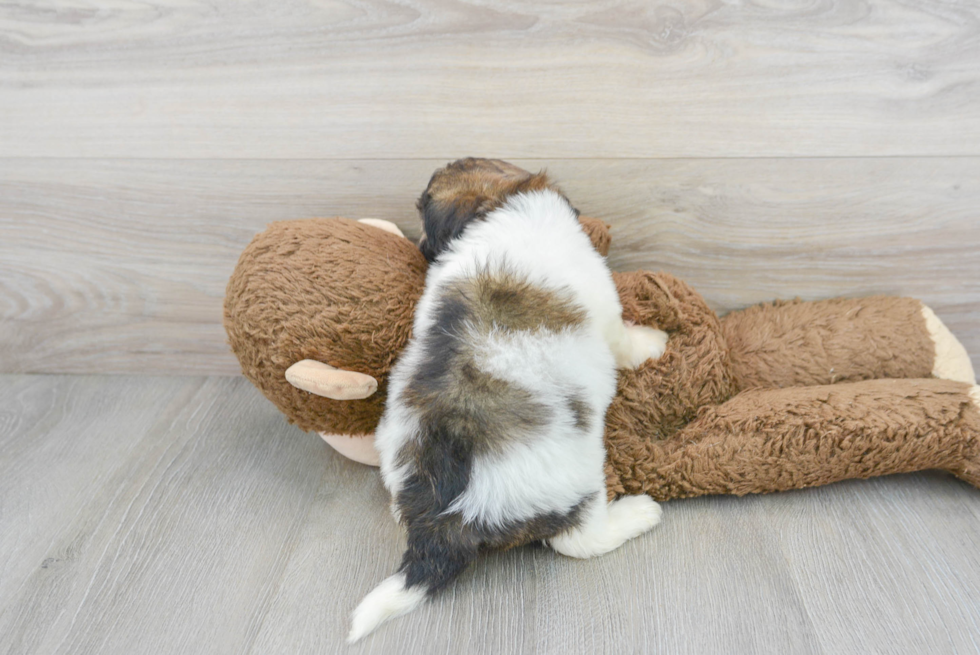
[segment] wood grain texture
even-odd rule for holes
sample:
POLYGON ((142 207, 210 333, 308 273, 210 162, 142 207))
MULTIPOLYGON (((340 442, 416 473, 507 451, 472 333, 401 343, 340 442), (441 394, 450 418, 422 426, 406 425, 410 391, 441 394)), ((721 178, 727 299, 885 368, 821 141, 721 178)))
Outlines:
POLYGON ((507 158, 960 155, 977 155, 980 150, 980 10, 974 3, 927 0, 827 0, 819 3, 608 0, 546 3, 348 0, 208 4, 160 0, 92 5, 61 0, 45 3, 9 2, 0 7, 0 157, 225 158, 447 158, 470 152, 507 158))
MULTIPOLYGON (((0 3, 0 372, 237 374, 220 322, 225 283, 246 243, 270 221, 330 215, 387 217, 418 236, 413 204, 433 169, 462 155, 499 156, 534 169, 547 166, 579 208, 613 224, 613 268, 667 270, 692 283, 720 313, 777 297, 900 294, 923 298, 962 340, 980 368, 980 5, 946 0, 843 0, 755 2, 601 0, 536 3, 434 0, 293 0, 245 3, 99 2, 0 3)), ((300 434, 242 378, 0 376, 0 653, 523 653, 976 653, 980 648, 980 507, 976 489, 940 473, 899 476, 763 497, 694 499, 667 503, 663 526, 605 557, 581 563, 531 547, 486 556, 440 597, 350 649, 342 643, 352 608, 399 560, 405 538, 391 520, 376 472, 340 458, 313 436, 300 434)))
POLYGON ((323 445, 316 437, 300 435, 256 399, 253 389, 243 379, 73 378, 0 378, 3 398, 18 397, 18 404, 3 406, 18 419, 4 440, 21 445, 2 463, 3 546, 15 576, 0 578, 0 651, 7 653, 192 652, 247 652, 265 612, 299 528, 303 525, 322 478, 323 445), (37 412, 54 415, 43 424, 31 425, 28 420, 37 412))
MULTIPOLYGON (((225 284, 245 244, 270 221, 319 216, 379 217, 394 220, 413 239, 419 232, 413 202, 441 160, 370 161, 0 160, 0 372, 109 372, 236 373, 239 369, 226 344, 220 321, 225 284)), ((930 304, 966 346, 980 371, 980 157, 951 158, 682 160, 515 160, 530 169, 547 167, 581 210, 613 225, 610 263, 616 270, 666 270, 688 281, 721 313, 776 298, 818 298, 886 294, 916 296, 930 304)))
POLYGON ((767 544, 782 552, 808 613, 825 617, 816 638, 825 652, 877 652, 883 648, 878 630, 903 635, 903 648, 911 652, 970 653, 980 651, 980 560, 960 558, 956 544, 976 543, 980 536, 980 509, 974 488, 938 484, 940 473, 918 475, 910 485, 891 478, 841 484, 814 490, 812 502, 798 504, 798 493, 772 497, 773 503, 757 505, 750 510, 770 525, 775 540, 767 544), (959 579, 955 585, 947 582, 952 575, 959 579), (873 623, 877 628, 870 632, 863 629, 873 623))
POLYGON ((0 535, 0 579, 6 589, 23 588, 38 569, 50 569, 52 573, 73 557, 74 553, 56 553, 48 550, 50 542, 62 525, 84 510, 89 499, 98 493, 139 448, 143 435, 157 422, 184 404, 201 386, 201 381, 178 378, 152 381, 132 380, 126 383, 95 385, 82 378, 50 378, 26 376, 17 378, 4 378, 0 390, 0 461, 4 473, 0 477, 0 515, 3 525, 0 535), (130 432, 106 434, 106 416, 111 416, 130 432))
POLYGON ((363 595, 397 567, 405 537, 392 520, 377 472, 339 457, 315 438, 286 425, 272 405, 242 379, 214 378, 10 376, 0 376, 0 543, 7 558, 0 581, 0 654, 143 653, 462 653, 506 655, 521 653, 814 653, 975 653, 980 626, 980 565, 975 546, 980 536, 980 492, 946 474, 927 473, 841 483, 821 488, 754 497, 709 497, 665 503, 663 524, 605 557, 582 561, 561 557, 547 549, 528 547, 482 557, 455 585, 412 614, 392 621, 352 648, 343 643, 351 611, 363 595))

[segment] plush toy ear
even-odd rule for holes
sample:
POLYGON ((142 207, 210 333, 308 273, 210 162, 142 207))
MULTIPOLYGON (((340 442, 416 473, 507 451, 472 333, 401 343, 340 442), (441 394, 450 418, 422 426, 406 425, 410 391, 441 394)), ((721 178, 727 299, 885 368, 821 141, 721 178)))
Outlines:
POLYGON ((366 398, 375 393, 379 384, 374 377, 361 373, 339 369, 315 360, 305 359, 291 365, 285 372, 286 380, 295 387, 317 395, 336 400, 349 400, 366 398))
POLYGON ((395 223, 383 219, 369 218, 364 218, 357 221, 360 223, 373 226, 401 237, 405 236, 395 223))

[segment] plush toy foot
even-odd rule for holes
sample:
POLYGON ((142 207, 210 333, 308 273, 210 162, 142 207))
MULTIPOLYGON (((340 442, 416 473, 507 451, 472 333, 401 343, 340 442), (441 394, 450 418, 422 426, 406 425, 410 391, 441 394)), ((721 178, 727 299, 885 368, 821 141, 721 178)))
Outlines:
POLYGON ((952 380, 974 384, 976 379, 971 360, 965 348, 948 329, 929 307, 922 305, 922 311, 928 333, 935 346, 935 357, 932 375, 937 378, 952 380))
POLYGON ((604 498, 597 500, 590 508, 581 525, 548 540, 548 544, 557 552, 567 556, 578 558, 588 558, 604 554, 617 548, 627 541, 651 529, 660 522, 662 513, 661 506, 646 495, 635 495, 623 497, 607 504, 604 498))
POLYGON ((324 441, 342 455, 354 461, 367 465, 376 467, 380 465, 379 457, 374 444, 374 434, 359 436, 331 434, 321 432, 317 432, 324 441))

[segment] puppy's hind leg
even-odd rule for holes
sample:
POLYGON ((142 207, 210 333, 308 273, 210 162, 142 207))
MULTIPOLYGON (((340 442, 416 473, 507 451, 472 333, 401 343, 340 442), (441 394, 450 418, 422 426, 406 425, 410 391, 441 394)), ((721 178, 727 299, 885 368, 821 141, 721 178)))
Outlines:
POLYGON ((587 558, 604 554, 617 548, 628 540, 649 530, 660 522, 662 512, 660 506, 647 495, 626 496, 607 504, 601 493, 588 508, 579 525, 547 540, 548 544, 559 553, 575 558, 587 558))

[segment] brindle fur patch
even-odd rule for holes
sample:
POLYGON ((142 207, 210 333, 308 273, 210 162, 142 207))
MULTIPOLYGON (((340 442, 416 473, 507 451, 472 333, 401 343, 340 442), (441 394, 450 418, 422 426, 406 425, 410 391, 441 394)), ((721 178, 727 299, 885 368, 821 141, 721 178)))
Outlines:
POLYGON ((403 519, 408 528, 407 548, 400 568, 406 575, 406 588, 424 583, 430 596, 442 589, 482 552, 513 548, 553 537, 580 524, 583 512, 588 504, 596 500, 596 494, 587 495, 567 512, 548 512, 526 520, 512 521, 500 526, 489 526, 463 522, 459 514, 446 514, 441 503, 432 503, 437 492, 421 472, 409 479, 398 500, 403 519))
POLYGON ((574 425, 578 430, 585 431, 590 428, 593 414, 592 408, 576 393, 571 393, 565 399, 574 420, 574 425))
POLYGON ((511 195, 548 189, 561 193, 544 172, 533 174, 505 161, 492 159, 466 158, 452 163, 434 173, 426 189, 416 204, 423 222, 423 236, 418 245, 427 260, 431 262, 448 247, 450 242, 461 235, 469 223, 481 219, 494 210, 502 206, 511 195))
MULTIPOLYGON (((557 331, 581 325, 586 319, 585 311, 571 300, 570 295, 538 287, 510 273, 493 274, 485 271, 448 285, 437 303, 433 326, 423 339, 424 359, 403 393, 403 402, 417 410, 426 429, 436 429, 469 441, 475 453, 499 452, 508 442, 523 438, 546 425, 554 416, 549 406, 535 400, 531 392, 481 370, 477 364, 473 344, 493 332, 536 331, 541 329, 557 331)), ((407 461, 407 453, 399 460, 407 461)))
POLYGON ((455 291, 463 295, 472 294, 476 320, 480 330, 497 329, 516 331, 536 331, 540 329, 558 331, 583 324, 586 318, 585 310, 573 301, 570 294, 541 288, 511 273, 505 272, 491 274, 484 272, 459 286, 455 291))

